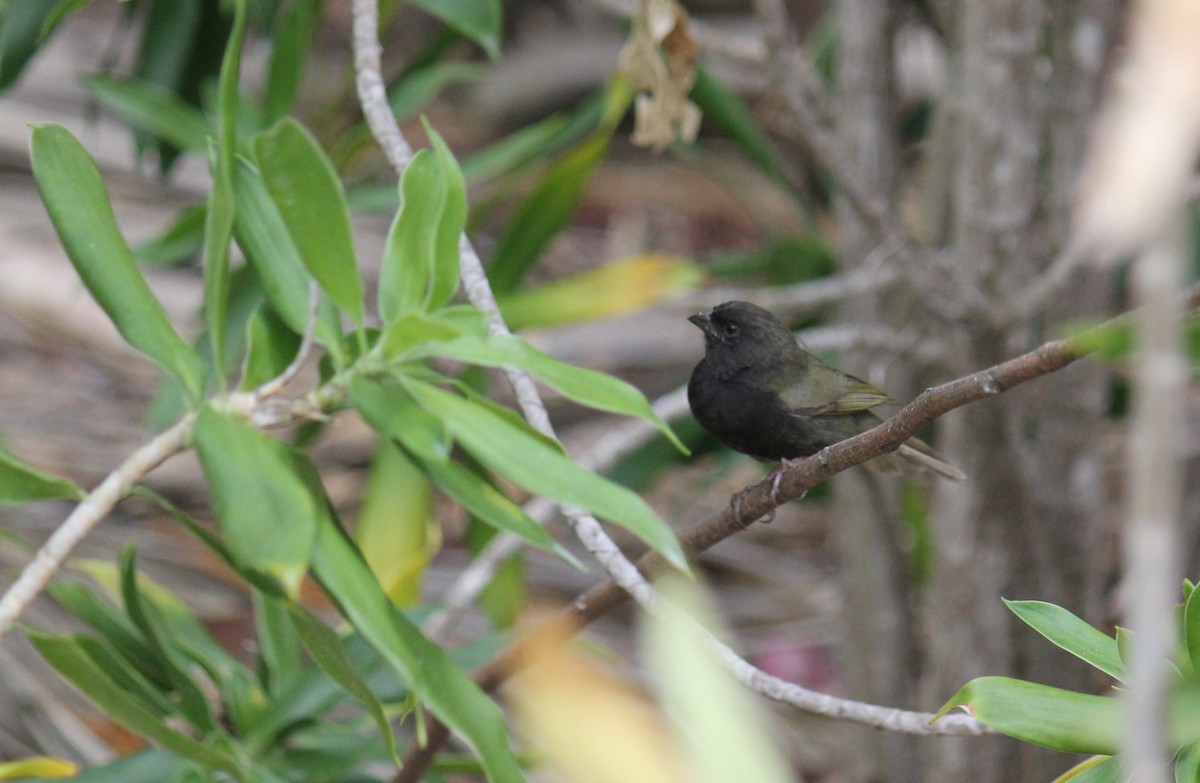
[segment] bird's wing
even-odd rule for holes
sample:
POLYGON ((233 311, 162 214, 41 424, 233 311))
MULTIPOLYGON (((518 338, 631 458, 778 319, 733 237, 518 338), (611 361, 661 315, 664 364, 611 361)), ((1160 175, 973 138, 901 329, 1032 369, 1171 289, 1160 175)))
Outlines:
POLYGON ((814 360, 810 364, 803 380, 788 386, 780 392, 780 396, 793 413, 808 416, 840 415, 866 410, 875 406, 892 402, 886 393, 870 384, 814 360))

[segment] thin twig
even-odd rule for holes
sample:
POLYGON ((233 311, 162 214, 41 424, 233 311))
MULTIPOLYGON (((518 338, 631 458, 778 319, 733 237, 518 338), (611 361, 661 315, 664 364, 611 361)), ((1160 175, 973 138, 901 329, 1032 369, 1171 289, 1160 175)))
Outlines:
POLYGON ((0 600, 0 639, 7 632, 54 576, 75 547, 126 495, 140 481, 152 470, 170 457, 186 448, 191 438, 195 417, 189 414, 131 454, 82 500, 45 543, 0 600))
POLYGON ((320 290, 315 280, 310 280, 309 287, 309 308, 308 317, 300 345, 293 360, 285 370, 277 377, 259 386, 254 392, 259 400, 266 400, 281 392, 285 388, 295 379, 308 357, 314 343, 316 325, 320 307, 320 290))

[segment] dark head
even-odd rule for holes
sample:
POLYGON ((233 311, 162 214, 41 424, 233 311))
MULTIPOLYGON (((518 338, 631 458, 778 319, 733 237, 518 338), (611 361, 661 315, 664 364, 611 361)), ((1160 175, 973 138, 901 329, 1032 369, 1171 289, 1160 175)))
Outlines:
POLYGON ((798 347, 794 337, 784 324, 768 311, 752 303, 741 301, 729 301, 687 319, 704 331, 706 352, 709 357, 736 355, 748 365, 766 356, 788 355, 798 347))

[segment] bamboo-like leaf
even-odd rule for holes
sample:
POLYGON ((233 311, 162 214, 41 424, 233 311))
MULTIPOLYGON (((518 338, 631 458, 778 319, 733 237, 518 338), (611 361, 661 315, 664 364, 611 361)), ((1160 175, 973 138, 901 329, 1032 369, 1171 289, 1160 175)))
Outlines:
POLYGON ((1005 605, 1023 621, 1054 644, 1113 677, 1119 681, 1123 681, 1125 673, 1115 639, 1094 628, 1064 608, 1043 601, 1014 601, 1004 600, 1005 605))
POLYGON ((25 463, 7 451, 0 449, 0 503, 22 503, 30 501, 65 498, 80 499, 84 494, 83 490, 72 481, 47 473, 25 463))
POLYGON ((148 710, 114 681, 84 653, 77 640, 69 636, 56 636, 28 629, 27 636, 47 662, 120 725, 170 750, 207 767, 223 770, 236 776, 239 772, 238 762, 231 754, 211 744, 200 742, 172 728, 163 720, 148 710))
POLYGON ((271 38, 272 46, 263 98, 263 115, 266 123, 271 124, 290 112, 296 99, 312 45, 312 33, 319 16, 320 4, 317 0, 297 0, 285 11, 279 23, 279 28, 271 38))
POLYGON ((100 175, 91 158, 79 142, 61 125, 44 124, 34 126, 32 148, 33 171, 40 193, 66 251, 88 290, 108 315, 126 341, 151 359, 177 380, 193 402, 199 401, 203 386, 204 364, 175 331, 134 263, 132 254, 118 227, 100 175))
POLYGON ((441 419, 460 444, 489 469, 537 494, 545 495, 570 505, 584 508, 633 532, 680 570, 687 571, 686 559, 674 534, 637 494, 579 466, 530 430, 484 406, 419 381, 405 378, 404 385, 423 407, 441 419))
POLYGON ((938 717, 959 706, 985 724, 1005 734, 1030 743, 1062 751, 1113 756, 1121 746, 1121 704, 1116 698, 1083 694, 1005 677, 992 676, 979 678, 968 683, 943 706, 938 717))
POLYGON ((397 765, 401 763, 393 730, 384 708, 369 685, 356 670, 338 635, 299 604, 291 602, 287 608, 294 627, 314 661, 348 693, 364 707, 375 722, 391 756, 397 765))
POLYGON ((356 324, 362 325, 364 313, 362 285, 357 266, 344 193, 333 167, 315 139, 295 120, 286 118, 256 139, 255 150, 262 177, 306 268, 340 308, 349 314, 356 324))
POLYGON ((308 470, 307 457, 241 420, 205 407, 196 420, 195 443, 225 539, 233 555, 243 567, 273 576, 294 597, 307 569, 318 522, 327 515, 324 497, 316 497, 302 474, 308 470))
POLYGON ((508 335, 491 335, 481 338, 471 335, 464 335, 451 340, 423 343, 403 355, 409 359, 439 356, 490 367, 513 366, 522 368, 575 402, 600 410, 641 418, 653 424, 685 455, 689 451, 671 429, 654 411, 642 393, 630 384, 607 374, 567 364, 537 350, 519 337, 508 335))
POLYGON ((499 58, 500 30, 502 18, 499 0, 414 0, 414 4, 434 15, 463 35, 479 44, 492 59, 499 58))
POLYGON ((421 700, 431 708, 450 728, 469 742, 479 756, 491 783, 523 783, 524 776, 508 744, 504 719, 495 705, 447 656, 443 650, 423 636, 413 624, 394 609, 365 562, 332 519, 323 522, 318 533, 313 560, 314 573, 358 631, 407 682, 421 700))
POLYGON ((404 444, 409 450, 429 462, 445 462, 448 458, 452 440, 443 422, 420 408, 404 388, 394 384, 381 385, 355 375, 349 382, 350 402, 376 433, 404 444))
MULTIPOLYGON (((309 277, 299 253, 255 166, 240 156, 235 162, 235 236, 260 282, 270 306, 296 334, 304 334, 309 316, 309 277)), ((315 332, 316 339, 336 356, 339 366, 343 361, 342 336, 339 314, 326 295, 322 294, 315 332)))
POLYGON ((154 135, 180 149, 201 153, 205 152, 211 131, 203 114, 164 86, 148 80, 105 76, 84 76, 80 82, 96 100, 130 125, 154 135))

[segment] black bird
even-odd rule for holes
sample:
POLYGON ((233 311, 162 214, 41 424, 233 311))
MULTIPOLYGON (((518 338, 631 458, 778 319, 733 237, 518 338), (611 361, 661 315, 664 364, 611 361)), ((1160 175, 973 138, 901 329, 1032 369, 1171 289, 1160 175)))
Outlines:
MULTIPOLYGON (((724 445, 762 461, 786 461, 815 454, 826 447, 870 429, 882 420, 868 409, 891 401, 887 394, 872 385, 829 366, 799 346, 791 332, 769 311, 745 301, 729 301, 688 318, 705 333, 705 356, 695 368, 688 384, 688 399, 693 414, 702 427, 724 445)), ((931 471, 956 482, 965 479, 965 474, 939 457, 925 442, 913 437, 894 453, 911 467, 931 471)), ((867 462, 868 467, 883 473, 900 473, 902 463, 889 454, 867 462)), ((779 475, 777 471, 772 493, 778 489, 779 475)))

